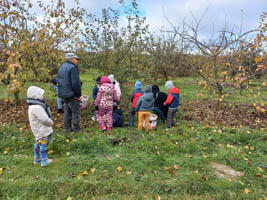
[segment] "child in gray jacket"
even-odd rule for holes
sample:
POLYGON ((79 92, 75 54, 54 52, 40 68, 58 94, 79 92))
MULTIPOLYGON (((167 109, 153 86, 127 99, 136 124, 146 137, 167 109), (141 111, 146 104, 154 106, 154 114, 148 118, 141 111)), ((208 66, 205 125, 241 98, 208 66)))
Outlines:
POLYGON ((136 106, 136 112, 138 112, 138 130, 141 131, 142 131, 143 123, 145 120, 145 129, 147 133, 150 129, 150 113, 151 113, 154 102, 154 99, 152 91, 152 87, 150 85, 146 85, 144 89, 144 94, 139 99, 136 106))

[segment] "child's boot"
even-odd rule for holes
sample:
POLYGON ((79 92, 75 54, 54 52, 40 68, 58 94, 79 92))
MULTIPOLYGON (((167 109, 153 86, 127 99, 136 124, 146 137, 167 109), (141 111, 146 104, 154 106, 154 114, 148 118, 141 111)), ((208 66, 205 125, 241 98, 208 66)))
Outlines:
POLYGON ((34 145, 34 164, 40 163, 41 162, 40 151, 40 145, 36 143, 34 145))
POLYGON ((107 130, 106 129, 104 122, 103 124, 100 124, 100 129, 103 131, 107 130))
POLYGON ((43 167, 47 165, 52 162, 54 162, 54 160, 52 159, 48 159, 47 156, 47 142, 46 144, 42 144, 41 142, 40 146, 41 162, 41 166, 43 167))
POLYGON ((109 135, 110 134, 112 133, 112 127, 108 127, 107 130, 109 135))

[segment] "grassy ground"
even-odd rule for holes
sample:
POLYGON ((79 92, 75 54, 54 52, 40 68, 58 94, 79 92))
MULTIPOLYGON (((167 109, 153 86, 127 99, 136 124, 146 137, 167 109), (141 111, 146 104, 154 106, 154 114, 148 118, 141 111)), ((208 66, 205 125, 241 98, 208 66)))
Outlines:
POLYGON ((267 191, 266 172, 264 172, 267 158, 266 143, 267 136, 266 132, 257 130, 221 128, 209 128, 199 125, 181 121, 179 126, 167 132, 163 130, 163 126, 159 126, 158 131, 152 131, 148 134, 137 132, 136 128, 128 128, 114 129, 112 136, 105 136, 95 127, 84 134, 73 135, 72 140, 66 140, 62 132, 56 132, 53 143, 48 148, 50 157, 55 158, 55 163, 45 168, 33 164, 33 138, 31 133, 17 131, 14 127, 0 129, 0 149, 1 153, 0 166, 2 170, 0 177, 0 199, 66 199, 70 196, 74 199, 154 199, 158 196, 164 199, 266 199, 267 191), (244 176, 237 179, 220 179, 216 177, 210 165, 213 162, 225 164, 239 171, 244 172, 244 176))
MULTIPOLYGON (((0 127, 0 199, 132 199, 257 199, 267 199, 266 163, 267 157, 266 141, 267 137, 266 129, 259 130, 246 128, 212 127, 197 123, 193 121, 185 121, 177 119, 178 124, 169 131, 164 131, 165 125, 158 123, 158 129, 152 131, 148 134, 138 132, 136 127, 126 128, 115 128, 111 136, 104 136, 96 124, 91 128, 87 128, 85 133, 74 134, 70 140, 66 139, 62 130, 56 130, 53 143, 48 147, 49 156, 55 159, 55 162, 45 168, 33 164, 33 137, 31 132, 20 132, 15 126, 0 127), (243 177, 222 179, 217 178, 211 166, 213 162, 224 164, 244 173, 243 177)), ((181 88, 181 101, 198 99, 197 95, 200 89, 192 78, 175 79, 175 84, 181 88)), ((94 84, 94 80, 97 75, 88 73, 81 76, 83 83, 83 93, 90 95, 94 84)), ((55 99, 54 92, 49 90, 47 84, 34 83, 46 89, 48 99, 55 99)), ((247 102, 245 97, 241 97, 237 102, 247 102)))

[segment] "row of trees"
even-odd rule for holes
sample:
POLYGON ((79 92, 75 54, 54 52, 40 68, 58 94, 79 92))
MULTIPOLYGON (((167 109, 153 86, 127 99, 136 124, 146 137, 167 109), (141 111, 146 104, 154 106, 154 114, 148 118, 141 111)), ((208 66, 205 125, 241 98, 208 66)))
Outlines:
MULTIPOLYGON (((30 0, 0 0, 0 49, 1 53, 0 62, 0 80, 6 87, 8 92, 13 93, 17 104, 19 101, 19 94, 25 82, 30 80, 47 81, 51 76, 56 74, 58 68, 64 59, 64 52, 69 51, 75 51, 81 56, 80 67, 85 68, 97 68, 105 74, 113 73, 123 86, 132 79, 151 77, 155 80, 167 80, 173 76, 199 76, 204 80, 198 83, 204 88, 217 93, 219 102, 223 100, 228 88, 238 88, 241 94, 243 89, 247 88, 252 80, 255 81, 266 80, 267 61, 266 50, 266 22, 267 12, 260 15, 259 29, 246 32, 231 30, 225 25, 221 32, 213 34, 208 40, 200 39, 201 17, 198 21, 193 15, 194 20, 190 25, 183 22, 181 26, 177 26, 169 22, 172 28, 168 30, 163 30, 162 35, 155 35, 149 32, 145 17, 141 17, 136 0, 131 0, 131 4, 126 4, 123 0, 119 0, 124 12, 110 8, 102 9, 102 16, 98 17, 81 8, 78 1, 75 1, 75 7, 71 9, 66 9, 64 2, 60 0, 53 1, 46 5, 39 1, 37 6, 42 16, 40 20, 33 12, 33 6, 30 0), (122 16, 125 20, 124 26, 120 22, 122 16)), ((266 86, 266 82, 262 82, 262 86, 266 86)))

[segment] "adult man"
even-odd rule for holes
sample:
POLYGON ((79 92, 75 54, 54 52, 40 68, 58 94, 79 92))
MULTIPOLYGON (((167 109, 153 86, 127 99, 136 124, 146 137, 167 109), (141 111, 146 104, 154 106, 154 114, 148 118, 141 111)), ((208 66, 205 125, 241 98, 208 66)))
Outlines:
POLYGON ((166 117, 167 119, 168 107, 169 107, 168 105, 164 105, 164 101, 165 102, 167 98, 167 94, 166 94, 163 92, 161 92, 159 87, 157 86, 159 85, 153 85, 152 88, 152 90, 155 102, 154 101, 154 105, 152 109, 157 115, 160 119, 160 122, 165 122, 166 117))
POLYGON ((58 74, 58 96, 63 99, 64 103, 64 127, 66 132, 70 132, 74 130, 75 132, 80 131, 80 104, 81 90, 81 86, 80 77, 77 65, 79 60, 78 56, 76 54, 72 53, 67 53, 65 56, 66 61, 65 62, 59 69, 58 74), (72 125, 73 123, 73 127, 72 129, 72 125))

